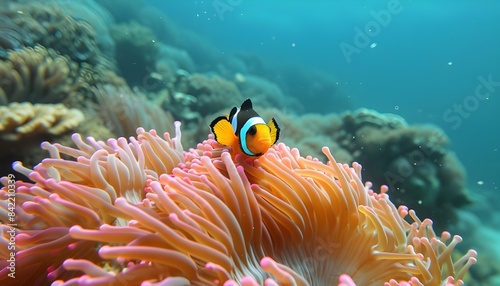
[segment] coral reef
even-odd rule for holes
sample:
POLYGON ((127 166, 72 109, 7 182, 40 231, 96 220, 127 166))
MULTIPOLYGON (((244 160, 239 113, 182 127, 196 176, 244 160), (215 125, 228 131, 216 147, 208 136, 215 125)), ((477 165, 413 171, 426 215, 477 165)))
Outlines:
MULTIPOLYGON (((9 52, 4 60, 0 60, 0 106, 15 102, 22 103, 15 112, 18 116, 13 118, 13 110, 6 106, 1 108, 6 111, 1 116, 11 116, 10 123, 16 125, 3 130, 2 134, 0 158, 3 163, 0 169, 7 169, 12 159, 21 160, 31 163, 35 163, 41 159, 41 154, 35 151, 40 142, 49 138, 56 138, 60 141, 65 141, 62 137, 64 128, 71 130, 75 129, 83 134, 96 136, 100 138, 107 138, 115 134, 103 129, 103 122, 92 118, 79 125, 69 126, 69 116, 82 113, 74 109, 65 116, 62 107, 54 109, 42 108, 42 105, 34 105, 34 109, 29 109, 30 103, 63 103, 67 106, 78 108, 89 115, 93 113, 93 109, 89 108, 93 102, 97 102, 93 89, 96 85, 126 86, 126 82, 111 70, 105 69, 104 65, 93 66, 88 63, 82 63, 78 64, 54 50, 38 45, 34 47, 26 47, 19 50, 9 52), (26 123, 22 122, 16 123, 12 120, 27 120, 34 116, 39 120, 31 120, 27 126, 18 126, 26 123), (47 120, 62 120, 60 127, 52 126, 47 120), (14 144, 8 144, 7 138, 13 139, 27 139, 14 144), (57 111, 59 119, 55 118, 49 119, 51 111, 57 111), (46 136, 31 136, 38 132, 46 136), (33 132, 31 132, 28 128, 33 128, 33 132), (44 119, 40 117, 43 113, 44 119)), ((154 125, 150 127, 160 128, 165 125, 154 125)))
POLYGON ((465 244, 461 245, 460 250, 465 251, 466 247, 474 247, 481 255, 481 267, 474 268, 470 273, 473 279, 466 284, 471 286, 492 285, 498 285, 500 281, 500 249, 496 246, 500 238, 500 233, 499 229, 500 221, 500 215, 495 211, 498 207, 496 202, 496 191, 491 193, 495 195, 495 197, 491 198, 482 197, 472 206, 458 212, 459 219, 457 224, 451 229, 455 232, 459 231, 464 234, 464 238, 465 244), (484 215, 485 211, 489 213, 484 215))
MULTIPOLYGON (((48 140, 52 140, 56 139, 62 143, 69 143, 64 135, 71 131, 75 130, 89 134, 86 126, 94 120, 84 120, 84 115, 79 109, 69 109, 61 104, 32 104, 28 102, 20 103, 13 102, 6 106, 0 106, 0 163, 0 171, 11 173, 11 162, 18 160, 22 160, 31 167, 47 155, 38 148, 41 141, 48 140)), ((93 128, 91 134, 100 135, 99 128, 93 128)), ((102 134, 108 137, 113 134, 102 134)))
MULTIPOLYGON (((97 101, 93 87, 106 85, 124 89, 128 88, 124 79, 120 77, 111 69, 107 68, 113 65, 101 57, 100 64, 94 64, 90 61, 75 62, 67 55, 62 55, 56 50, 38 45, 32 47, 25 47, 21 49, 9 51, 0 63, 0 105, 6 105, 13 102, 46 103, 63 103, 67 106, 79 108, 90 115, 96 113, 95 108, 97 101)), ((0 144, 3 150, 0 155, 5 165, 2 164, 1 169, 6 169, 10 159, 21 159, 32 163, 36 162, 38 153, 30 150, 40 144, 41 136, 29 136, 23 133, 24 127, 4 130, 3 138, 25 138, 21 144, 10 145, 4 139, 0 144)), ((152 112, 149 117, 141 115, 137 117, 126 118, 121 124, 131 123, 126 127, 130 130, 116 129, 118 136, 122 135, 133 134, 137 126, 144 125, 150 128, 166 128, 168 122, 172 122, 160 108, 143 108, 152 112), (153 122, 151 114, 156 114, 157 121, 166 120, 160 124, 152 124, 153 122), (133 121, 145 119, 145 122, 133 121)), ((103 128, 104 124, 100 118, 93 118, 79 126, 75 126, 77 131, 87 135, 91 134, 100 138, 105 138, 116 135, 103 128)), ((55 138, 59 134, 54 127, 45 131, 51 132, 50 137, 55 138)), ((21 8, 28 4, 28 11, 35 9, 30 3, 18 4, 21 8)), ((136 107, 151 106, 151 104, 146 104, 135 101, 136 107)), ((46 27, 54 20, 47 14, 46 27)), ((109 119, 114 114, 108 113, 104 119, 109 119)), ((39 131, 44 132, 43 126, 38 126, 39 131)), ((100 110, 102 115, 105 108, 101 105, 100 110)), ((37 114, 41 113, 40 108, 36 107, 37 114)), ((22 22, 17 18, 13 17, 13 21, 22 22)), ((40 16, 38 20, 43 21, 41 14, 36 14, 40 16)), ((32 16, 36 13, 32 11, 28 14, 32 16)), ((38 29, 44 28, 32 24, 38 29)), ((137 109, 132 109, 138 112, 134 114, 141 114, 137 109)), ((64 141, 60 136, 57 140, 64 141)), ((49 11, 44 10, 39 13, 44 13, 49 11)), ((26 112, 25 117, 31 116, 26 112)), ((12 9, 17 6, 8 6, 12 9)))
POLYGON ((28 101, 32 103, 52 103, 64 101, 74 91, 79 88, 78 73, 78 67, 73 63, 51 49, 46 49, 40 45, 33 48, 27 48, 9 53, 6 61, 0 61, 0 105, 4 105, 10 102, 21 102, 28 101))
MULTIPOLYGON (((99 0, 99 4, 107 8, 119 24, 127 26, 132 22, 138 23, 142 28, 147 28, 148 32, 152 32, 156 39, 169 46, 186 51, 197 65, 197 71, 202 72, 209 71, 213 71, 215 66, 226 58, 220 56, 220 50, 209 41, 191 30, 184 28, 173 23, 163 11, 155 7, 149 6, 142 0, 99 0)), ((142 41, 140 38, 136 40, 142 41)))
MULTIPOLYGON (((409 126, 403 118, 390 114, 381 114, 372 110, 362 109, 343 116, 342 131, 333 135, 336 141, 353 155, 353 160, 361 163, 370 171, 365 174, 365 178, 378 186, 385 184, 389 184, 391 197, 395 203, 408 205, 428 217, 441 217, 443 223, 450 223, 455 222, 454 209, 462 207, 470 202, 467 190, 465 186, 466 181, 464 168, 453 153, 446 149, 448 139, 442 130, 436 126, 426 125, 415 125, 409 126)), ((441 229, 445 226, 437 224, 436 228, 441 229)))
POLYGON ((52 1, 62 9, 66 15, 68 15, 76 21, 81 22, 85 22, 92 26, 92 27, 95 32, 95 38, 100 52, 104 55, 106 59, 110 59, 114 58, 114 46, 115 44, 110 34, 110 28, 115 21, 109 11, 100 5, 102 1, 86 0, 73 1, 63 0, 49 0, 44 2, 46 3, 52 1))
POLYGON ((66 57, 51 49, 47 49, 38 45, 32 48, 27 47, 17 51, 9 52, 6 60, 0 61, 0 105, 4 105, 10 102, 55 103, 61 102, 73 107, 80 107, 86 105, 87 100, 95 101, 94 95, 91 90, 93 86, 101 85, 126 86, 126 82, 113 71, 101 66, 95 66, 85 63, 79 65, 66 57))
POLYGON ((175 119, 183 122, 188 128, 189 137, 194 140, 189 142, 194 144, 200 140, 205 136, 208 129, 206 122, 215 114, 223 113, 235 106, 239 106, 244 99, 237 87, 234 83, 216 75, 209 75, 197 73, 192 74, 182 69, 174 70, 167 65, 158 65, 159 76, 164 83, 165 87, 157 92, 146 94, 149 100, 172 114, 175 119))
MULTIPOLYGON (((0 192, 2 199, 9 195, 9 184, 15 184, 19 207, 15 220, 25 229, 16 229, 18 283, 44 285, 56 280, 53 285, 72 285, 83 281, 87 284, 135 284, 160 282, 164 285, 259 285, 263 284, 328 285, 342 283, 406 285, 410 282, 414 285, 460 285, 470 266, 476 262, 476 252, 472 250, 458 259, 453 258, 454 248, 462 239, 444 232, 440 237, 433 232, 431 219, 420 220, 413 211, 392 205, 384 187, 379 195, 361 182, 361 166, 353 163, 353 168, 337 163, 327 148, 322 148, 329 160, 328 164, 301 157, 298 151, 279 143, 257 160, 248 163, 240 157, 235 160, 211 138, 184 154, 179 140, 180 130, 178 123, 174 139, 167 134, 161 139, 154 130, 137 129, 138 137, 110 139, 105 144, 89 137, 85 142, 78 134, 72 135, 77 148, 45 143, 41 146, 51 154, 31 171, 17 162, 15 169, 29 177, 33 182, 12 181, 6 177, 0 179, 4 187, 0 192)), ((0 278, 5 279, 9 272, 7 246, 0 250, 0 278)), ((3 225, 0 243, 6 246, 9 239, 8 226, 3 225)), ((9 220, 7 204, 1 204, 0 219, 4 223, 9 220)))
POLYGON ((131 19, 137 18, 136 16, 141 9, 146 6, 145 1, 143 0, 99 0, 99 4, 104 7, 113 15, 114 19, 118 22, 127 22, 131 19))
POLYGON ((115 42, 116 48, 115 54, 118 67, 122 75, 130 86, 139 86, 144 88, 148 91, 152 91, 152 85, 148 84, 147 79, 149 79, 151 74, 155 72, 156 62, 158 55, 159 45, 155 36, 148 28, 141 25, 136 22, 122 24, 116 24, 111 29, 111 34, 115 42))
POLYGON ((162 44, 159 47, 157 66, 165 66, 164 70, 165 69, 172 70, 177 70, 181 69, 186 71, 191 72, 195 71, 195 64, 188 53, 184 50, 171 46, 162 44))
POLYGON ((240 73, 235 74, 235 81, 242 95, 247 98, 252 98, 255 102, 259 102, 268 106, 278 106, 283 109, 292 110, 296 112, 302 112, 303 109, 300 103, 294 98, 285 96, 278 85, 261 77, 253 75, 244 75, 240 73))
POLYGON ((2 13, 11 19, 33 43, 52 48, 60 53, 68 56, 76 62, 87 62, 93 64, 97 64, 103 61, 101 55, 96 38, 96 33, 92 26, 87 22, 82 20, 77 20, 67 15, 62 6, 53 1, 44 2, 30 1, 21 1, 16 3, 10 3, 7 8, 3 9, 2 13))
POLYGON ((29 102, 19 103, 14 102, 6 106, 0 106, 0 140, 15 141, 41 135, 42 134, 59 135, 74 129, 84 120, 84 115, 79 109, 68 109, 62 104, 37 104, 33 105, 29 102))
POLYGON ((184 81, 177 82, 176 91, 178 92, 190 95, 194 98, 193 102, 190 104, 189 109, 200 114, 202 117, 214 114, 218 112, 222 109, 226 109, 235 106, 239 106, 244 99, 235 84, 217 75, 211 76, 203 74, 195 73, 187 76, 184 81))
POLYGON ((10 18, 2 14, 0 7, 0 59, 5 59, 9 50, 17 50, 22 48, 31 43, 31 40, 27 36, 23 34, 21 30, 18 26, 14 24, 10 18))

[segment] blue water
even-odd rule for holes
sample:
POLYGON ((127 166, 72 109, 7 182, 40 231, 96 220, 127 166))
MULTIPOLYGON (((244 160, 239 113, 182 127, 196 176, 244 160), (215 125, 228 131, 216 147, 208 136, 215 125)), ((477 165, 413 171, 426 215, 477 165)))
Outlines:
MULTIPOLYGON (((441 127, 451 139, 450 148, 455 151, 467 170, 469 186, 473 189, 497 190, 500 172, 500 36, 500 1, 284 1, 223 0, 219 1, 177 1, 173 4, 158 0, 151 0, 150 4, 159 8, 180 26, 192 30, 207 40, 207 45, 214 45, 222 55, 241 52, 258 54, 271 67, 290 65, 306 69, 320 69, 335 79, 338 88, 337 93, 349 99, 353 104, 352 108, 365 107, 401 115, 410 123, 432 123, 441 127), (483 84, 477 77, 490 78, 494 86, 479 91, 489 94, 488 99, 476 98, 476 86, 483 84), (348 56, 341 50, 341 45, 355 47, 356 51, 348 56), (355 38, 360 30, 370 34, 356 45, 355 38), (466 104, 464 114, 454 110, 454 104, 466 104)), ((335 106, 336 102, 325 94, 319 104, 323 106, 335 106)))

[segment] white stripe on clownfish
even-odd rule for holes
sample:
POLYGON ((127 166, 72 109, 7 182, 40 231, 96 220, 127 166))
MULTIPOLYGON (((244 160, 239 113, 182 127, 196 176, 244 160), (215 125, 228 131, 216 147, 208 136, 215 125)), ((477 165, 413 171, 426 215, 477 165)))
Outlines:
POLYGON ((251 156, 255 156, 256 154, 250 151, 248 148, 246 141, 246 136, 249 129, 253 126, 257 124, 266 124, 262 118, 260 117, 253 117, 247 120, 247 121, 241 129, 239 139, 240 137, 240 144, 243 152, 248 155, 251 156))
POLYGON ((238 125, 238 121, 237 117, 240 111, 240 107, 239 109, 238 107, 234 115, 233 116, 231 123, 233 129, 235 133, 235 135, 237 135, 236 132, 238 125))

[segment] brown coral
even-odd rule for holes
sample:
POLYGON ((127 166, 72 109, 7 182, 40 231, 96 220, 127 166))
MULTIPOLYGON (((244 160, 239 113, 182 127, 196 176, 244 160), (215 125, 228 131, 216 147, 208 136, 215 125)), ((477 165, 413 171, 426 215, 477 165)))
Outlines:
MULTIPOLYGON (((419 211, 423 215, 430 217, 446 217, 439 223, 448 223, 453 221, 455 217, 453 210, 471 202, 465 184, 465 172, 463 167, 451 151, 446 148, 449 140, 445 133, 437 126, 429 125, 410 125, 401 117, 391 114, 381 114, 373 110, 361 109, 355 112, 345 114, 342 119, 343 123, 342 131, 332 135, 336 140, 353 155, 354 160, 363 164, 370 171, 366 173, 366 178, 378 186, 385 184, 389 185, 393 201, 398 204, 404 204, 419 211)), ((444 225, 438 224, 436 228, 441 229, 444 225)))
POLYGON ((198 112, 202 117, 210 114, 214 114, 218 112, 222 109, 226 109, 235 106, 239 106, 244 99, 235 84, 219 76, 208 76, 203 74, 195 73, 186 77, 184 82, 179 82, 176 91, 185 94, 193 96, 195 99, 190 106, 191 110, 198 112))
POLYGON ((4 105, 10 102, 21 102, 28 101, 34 103, 49 103, 60 102, 78 88, 82 83, 78 81, 78 66, 51 49, 47 49, 41 46, 37 46, 33 48, 25 48, 21 50, 10 52, 6 61, 0 61, 0 105, 4 105))
POLYGON ((68 109, 62 104, 37 104, 33 105, 29 102, 19 103, 14 102, 6 106, 0 107, 0 139, 10 141, 14 141, 29 137, 37 136, 42 134, 59 135, 69 131, 75 128, 84 120, 84 116, 82 112, 76 109, 68 109))
POLYGON ((135 22, 116 25, 111 28, 111 34, 116 44, 116 59, 118 67, 124 77, 130 86, 138 86, 142 87, 148 91, 152 91, 158 89, 161 85, 152 84, 148 81, 151 79, 151 74, 155 72, 156 61, 159 49, 159 45, 154 35, 151 30, 135 22))
POLYGON ((100 52, 97 44, 96 33, 90 24, 82 20, 77 20, 67 15, 63 8, 58 3, 51 1, 44 2, 30 1, 21 1, 21 3, 11 3, 1 12, 11 19, 13 23, 17 25, 23 32, 34 43, 53 48, 62 54, 68 55, 71 59, 77 62, 87 62, 95 64, 99 63, 100 57, 100 52))
POLYGON ((14 24, 10 18, 0 13, 0 59, 4 59, 7 55, 7 51, 11 50, 15 50, 23 48, 27 42, 30 42, 30 39, 24 35, 23 35, 21 30, 18 26, 14 24))

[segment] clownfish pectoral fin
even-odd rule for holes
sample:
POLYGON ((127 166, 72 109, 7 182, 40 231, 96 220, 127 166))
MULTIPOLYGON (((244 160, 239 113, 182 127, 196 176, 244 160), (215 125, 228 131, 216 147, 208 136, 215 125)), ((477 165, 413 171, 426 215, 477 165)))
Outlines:
POLYGON ((233 144, 234 140, 237 140, 236 134, 235 136, 231 123, 228 120, 226 116, 219 116, 215 120, 214 119, 210 125, 211 130, 215 137, 215 140, 219 143, 226 146, 230 146, 233 144))
POLYGON ((270 129, 270 134, 272 145, 274 145, 277 141, 279 139, 280 133, 280 129, 275 119, 273 118, 271 118, 267 125, 270 129))

